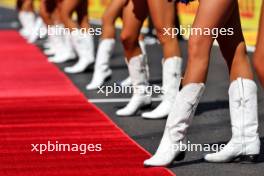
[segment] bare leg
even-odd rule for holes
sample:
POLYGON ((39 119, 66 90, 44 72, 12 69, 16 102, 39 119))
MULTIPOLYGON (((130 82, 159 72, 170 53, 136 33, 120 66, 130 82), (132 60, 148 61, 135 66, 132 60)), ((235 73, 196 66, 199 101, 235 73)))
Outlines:
POLYGON ((122 16, 123 21, 123 25, 124 25, 122 30, 121 37, 122 42, 125 49, 125 53, 126 57, 128 60, 133 57, 142 54, 142 52, 139 45, 138 40, 141 28, 143 23, 146 18, 147 14, 147 10, 145 9, 148 9, 147 4, 144 0, 129 0, 127 5, 124 7, 123 12, 123 18, 122 16))
POLYGON ((65 26, 70 29, 77 28, 79 28, 79 25, 75 22, 74 21, 72 18, 72 14, 76 9, 81 1, 82 0, 64 0, 62 4, 61 15, 62 20, 65 26))
MULTIPOLYGON (((188 51, 189 55, 188 62, 183 82, 183 86, 189 83, 204 83, 206 80, 208 69, 210 54, 211 49, 214 39, 210 36, 194 34, 190 36, 189 43, 188 51)), ((229 16, 233 12, 229 10, 234 8, 232 7, 235 5, 234 0, 230 0, 228 1, 224 0, 210 1, 204 0, 200 0, 198 11, 192 28, 199 28, 203 29, 208 28, 210 29, 222 27, 226 22, 226 17, 229 16)))
POLYGON ((259 30, 257 46, 256 47, 256 51, 254 57, 254 65, 257 71, 259 77, 261 81, 263 88, 264 86, 264 52, 263 48, 264 44, 264 2, 262 5, 262 12, 260 22, 260 26, 259 30))
POLYGON ((154 25, 155 28, 157 32, 157 36, 163 48, 163 54, 165 59, 168 58, 175 56, 179 56, 181 55, 177 38, 173 38, 173 37, 168 35, 164 35, 164 28, 175 28, 175 4, 173 1, 163 0, 154 0, 156 1, 151 0, 147 0, 148 2, 149 9, 154 25))
POLYGON ((88 5, 88 0, 81 0, 78 5, 76 11, 77 9, 78 19, 78 23, 81 28, 89 29, 90 27, 89 21, 88 10, 87 11, 88 5))
POLYGON ((246 46, 243 35, 239 16, 239 9, 237 1, 236 3, 233 12, 231 16, 224 27, 227 29, 232 27, 234 31, 234 35, 224 36, 219 36, 218 40, 220 47, 220 48, 227 63, 230 71, 230 80, 233 81, 240 77, 248 79, 253 79, 253 75, 249 61, 246 50, 246 46))
POLYGON ((45 23, 48 25, 54 25, 54 22, 58 22, 59 24, 61 21, 60 14, 61 2, 63 1, 59 0, 41 0, 40 5, 40 15, 45 23))
POLYGON ((40 15, 45 23, 48 25, 53 25, 53 22, 51 17, 51 13, 49 13, 46 7, 46 3, 44 2, 47 0, 41 0, 40 5, 40 12, 39 10, 40 15))
POLYGON ((118 17, 121 16, 123 8, 126 5, 127 1, 128 0, 112 0, 111 2, 104 13, 103 17, 102 18, 102 25, 103 23, 102 29, 103 33, 101 37, 102 39, 111 38, 115 38, 115 22, 118 17))
POLYGON ((22 2, 21 9, 19 10, 29 12, 34 12, 34 7, 33 0, 25 0, 22 2))

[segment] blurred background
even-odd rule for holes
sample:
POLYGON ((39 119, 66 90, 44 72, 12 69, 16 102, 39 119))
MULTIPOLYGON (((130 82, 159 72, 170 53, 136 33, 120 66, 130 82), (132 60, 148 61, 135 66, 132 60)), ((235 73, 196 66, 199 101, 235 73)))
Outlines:
MULTIPOLYGON (((239 0, 240 11, 241 15, 243 29, 244 33, 248 46, 255 46, 257 34, 259 17, 260 14, 261 0, 239 0)), ((111 0, 89 0, 89 9, 91 21, 92 23, 96 24, 100 23, 100 20, 106 7, 107 7, 111 0)), ((183 25, 191 25, 197 8, 198 2, 193 2, 187 6, 183 4, 179 4, 178 6, 178 10, 180 19, 180 23, 183 25)), ((8 8, 15 8, 16 4, 16 0, 0 0, 0 6, 8 8)), ((35 8, 38 9, 39 4, 39 0, 35 0, 35 8)), ((121 25, 121 20, 117 21, 117 25, 121 25)), ((146 21, 145 26, 148 25, 146 21)))

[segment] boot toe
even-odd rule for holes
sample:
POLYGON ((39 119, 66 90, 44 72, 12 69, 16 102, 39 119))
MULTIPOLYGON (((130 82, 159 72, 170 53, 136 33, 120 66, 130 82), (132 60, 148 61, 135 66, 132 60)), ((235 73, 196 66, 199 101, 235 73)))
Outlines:
POLYGON ((118 110, 116 113, 117 116, 125 116, 125 114, 123 110, 118 110))
POLYGON ((168 113, 163 112, 162 114, 159 110, 158 112, 156 109, 150 112, 146 112, 142 114, 142 117, 146 119, 162 119, 167 117, 168 115, 168 113))
POLYGON ((87 85, 86 88, 88 90, 97 90, 99 86, 100 88, 100 85, 98 84, 91 83, 87 85))
POLYGON ((66 73, 75 74, 84 72, 92 63, 93 65, 93 62, 84 62, 80 61, 78 62, 74 65, 70 67, 66 67, 64 70, 66 73))
POLYGON ((152 158, 145 160, 143 164, 145 164, 143 165, 147 167, 154 166, 160 166, 156 160, 155 160, 153 156, 152 158))
POLYGON ((204 155, 204 160, 208 162, 213 162, 213 158, 212 155, 214 154, 208 154, 204 155))
POLYGON ((144 164, 145 167, 158 167, 167 166, 168 164, 168 163, 163 161, 156 157, 155 156, 155 155, 149 159, 145 160, 143 164, 144 164))
POLYGON ((148 119, 152 119, 154 115, 152 112, 146 112, 142 114, 142 117, 148 119))
POLYGON ((153 163, 152 162, 151 158, 146 160, 145 160, 143 164, 145 165, 143 166, 148 166, 146 167, 151 166, 152 166, 153 163))
POLYGON ((53 57, 49 57, 48 60, 48 62, 54 63, 54 58, 53 57))
POLYGON ((83 69, 77 69, 77 68, 73 66, 74 67, 66 67, 64 70, 66 73, 75 74, 83 72, 83 69))
POLYGON ((156 114, 152 112, 146 112, 142 114, 142 117, 146 119, 156 119, 163 118, 161 117, 156 114))
POLYGON ((218 153, 213 153, 211 154, 207 154, 204 156, 204 160, 208 162, 215 163, 222 163, 231 161, 229 159, 219 155, 218 153))
POLYGON ((71 67, 67 67, 63 70, 67 73, 74 73, 74 71, 71 67))
POLYGON ((129 112, 125 109, 120 109, 122 110, 118 110, 116 113, 116 115, 121 116, 130 116, 133 114, 129 112))
POLYGON ((99 75, 101 76, 94 76, 90 84, 89 83, 86 87, 87 90, 96 90, 100 88, 104 84, 106 79, 110 77, 112 73, 112 71, 109 71, 108 73, 104 75, 102 74, 99 75))

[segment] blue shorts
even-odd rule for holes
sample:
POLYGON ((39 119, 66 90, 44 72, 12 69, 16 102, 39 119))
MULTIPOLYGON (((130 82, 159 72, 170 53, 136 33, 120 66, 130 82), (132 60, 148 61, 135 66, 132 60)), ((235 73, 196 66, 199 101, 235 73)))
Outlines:
POLYGON ((177 0, 177 2, 179 2, 187 4, 192 1, 194 0, 177 0))

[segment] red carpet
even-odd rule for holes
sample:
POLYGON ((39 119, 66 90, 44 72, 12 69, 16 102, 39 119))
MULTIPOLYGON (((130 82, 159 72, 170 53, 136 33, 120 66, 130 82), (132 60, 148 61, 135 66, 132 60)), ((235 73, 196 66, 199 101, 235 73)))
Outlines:
MULTIPOLYGON (((172 175, 172 173, 166 169, 162 168, 144 168, 142 164, 144 160, 149 157, 149 154, 141 148, 124 133, 105 115, 93 105, 87 102, 85 98, 61 72, 56 67, 49 63, 45 57, 37 47, 28 44, 14 31, 1 31, 0 34, 0 137, 0 176, 53 176, 57 175, 64 176, 96 176, 100 175, 123 176, 131 175, 136 176, 161 176, 172 175), (37 152, 32 150, 31 144, 48 144, 48 140, 55 144, 57 140, 61 144, 101 144, 102 151, 89 151, 84 155, 80 155, 80 151, 70 151, 45 152, 41 155, 37 152)), ((95 150, 92 146, 89 150, 95 150)))

